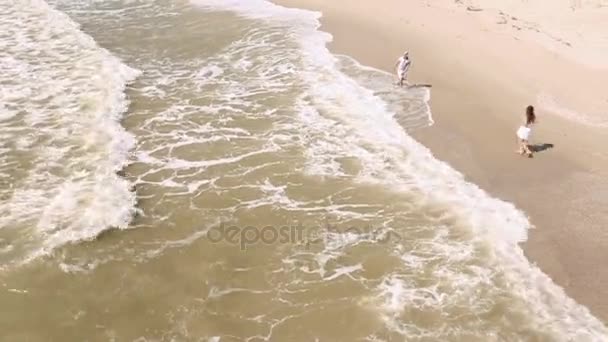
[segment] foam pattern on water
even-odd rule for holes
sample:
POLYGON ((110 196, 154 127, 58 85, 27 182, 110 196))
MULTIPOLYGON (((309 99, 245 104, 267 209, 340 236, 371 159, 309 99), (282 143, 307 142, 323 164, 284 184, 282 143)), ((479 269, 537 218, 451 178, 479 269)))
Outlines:
POLYGON ((144 72, 131 87, 135 105, 123 123, 137 138, 133 162, 124 173, 136 185, 140 213, 131 224, 137 229, 107 235, 95 243, 62 248, 58 261, 67 279, 105 279, 94 298, 105 307, 106 335, 127 338, 133 326, 156 326, 140 339, 211 340, 291 340, 448 341, 603 340, 606 328, 527 261, 517 243, 526 239, 527 218, 509 203, 493 199, 413 140, 406 132, 432 124, 428 103, 430 94, 427 88, 397 89, 387 73, 360 65, 350 57, 331 55, 325 46, 332 36, 317 30, 319 13, 281 8, 264 1, 195 1, 204 12, 178 2, 100 1, 93 6, 66 1, 63 7, 76 19, 96 28, 95 37, 102 45, 116 46, 116 53, 144 72), (279 222, 303 224, 305 237, 293 242, 244 245, 209 242, 209 232, 222 222, 241 226, 279 222), (143 303, 155 309, 135 316, 123 309, 143 303))
MULTIPOLYGON (((517 243, 525 240, 529 223, 524 215, 511 204, 490 197, 475 185, 465 182, 463 176, 444 163, 435 159, 429 151, 411 138, 399 123, 400 119, 378 92, 367 88, 365 83, 342 71, 353 67, 353 62, 330 55, 325 46, 330 39, 327 34, 317 31, 319 14, 279 7, 264 1, 230 2, 196 1, 208 8, 229 9, 249 17, 277 22, 288 20, 293 27, 304 56, 300 75, 310 87, 298 101, 302 134, 299 139, 306 141, 307 164, 305 169, 309 174, 329 177, 344 176, 337 158, 355 157, 361 168, 355 177, 361 182, 382 185, 406 193, 420 194, 413 199, 420 205, 439 205, 456 216, 448 227, 462 226, 472 229, 473 236, 462 242, 437 226, 436 240, 422 243, 434 246, 428 255, 440 262, 435 274, 435 283, 431 288, 403 281, 403 272, 391 273, 378 287, 380 298, 388 299, 380 305, 389 312, 385 317, 387 323, 409 338, 454 337, 455 331, 437 329, 435 325, 426 331, 419 324, 414 330, 408 329, 407 317, 411 319, 412 315, 402 316, 410 307, 436 307, 443 310, 468 304, 479 312, 483 312, 485 298, 500 298, 502 292, 506 290, 513 303, 516 318, 519 314, 531 330, 544 331, 554 340, 584 339, 601 341, 606 335, 606 330, 602 323, 590 315, 587 309, 578 305, 537 268, 527 261, 517 243), (449 283, 442 290, 443 278, 449 283), (472 298, 479 300, 478 304, 471 302, 472 298), (479 262, 480 257, 491 261, 479 262), (428 297, 425 293, 435 293, 428 297)), ((316 254, 319 273, 323 277, 327 260, 335 258, 336 250, 344 251, 359 245, 360 239, 350 237, 340 248, 328 246, 316 254)), ((412 251, 406 248, 405 252, 396 252, 403 260, 411 260, 412 251)), ((352 264, 349 269, 356 273, 359 268, 352 264)), ((494 340, 502 338, 497 330, 494 340)), ((433 267, 420 267, 426 272, 433 267)), ((492 302, 490 306, 495 307, 500 303, 492 302)))
POLYGON ((98 47, 93 39, 80 31, 78 25, 64 14, 51 8, 43 0, 29 1, 11 1, 0 3, 0 100, 2 104, 0 118, 0 240, 10 241, 10 246, 0 249, 0 262, 5 265, 23 261, 51 251, 57 246, 94 238, 101 232, 112 227, 126 228, 134 213, 135 198, 128 183, 115 174, 126 164, 129 149, 134 145, 133 137, 125 132, 119 121, 128 104, 124 94, 125 84, 137 75, 136 71, 126 66, 106 51, 98 47))

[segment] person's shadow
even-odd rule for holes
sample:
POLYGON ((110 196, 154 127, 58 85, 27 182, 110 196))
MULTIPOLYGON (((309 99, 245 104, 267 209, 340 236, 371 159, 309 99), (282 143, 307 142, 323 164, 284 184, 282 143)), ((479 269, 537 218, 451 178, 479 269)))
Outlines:
POLYGON ((554 144, 546 143, 542 144, 529 145, 529 149, 533 152, 535 153, 537 152, 541 152, 554 147, 554 144))

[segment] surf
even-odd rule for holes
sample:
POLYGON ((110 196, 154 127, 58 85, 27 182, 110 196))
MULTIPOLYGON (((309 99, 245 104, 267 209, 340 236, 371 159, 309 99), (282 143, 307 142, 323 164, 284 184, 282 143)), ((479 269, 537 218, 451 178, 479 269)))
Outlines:
MULTIPOLYGON (((91 242, 71 242, 55 249, 51 257, 13 269, 0 296, 11 310, 12 336, 38 331, 21 322, 35 323, 27 313, 38 309, 47 336, 65 336, 65 320, 73 322, 75 339, 103 333, 116 338, 176 339, 357 340, 475 339, 482 340, 602 340, 606 332, 599 322, 526 260, 518 244, 526 239, 529 223, 524 213, 509 203, 492 198, 412 138, 410 133, 433 125, 430 87, 394 88, 391 74, 359 64, 353 57, 332 54, 326 47, 332 36, 320 30, 319 13, 279 7, 264 1, 228 1, 182 2, 153 1, 64 3, 57 7, 82 24, 99 45, 107 47, 128 64, 144 72, 127 89, 132 104, 121 123, 136 141, 123 175, 136 188, 138 213, 125 230, 115 230, 91 242), (286 225, 304 227, 284 242, 261 234, 286 225), (27 293, 46 293, 48 288, 70 288, 42 301, 57 304, 41 305, 41 296, 15 296, 27 293), (221 228, 233 225, 242 235, 221 236, 221 228), (93 297, 90 309, 80 311, 79 303, 93 297), (149 310, 138 312, 143 298, 149 310), (244 231, 259 234, 247 238, 244 231)), ((78 190, 66 187, 65 195, 78 190)))
POLYGON ((3 147, 0 151, 0 172, 3 176, 0 192, 0 242, 6 244, 0 251, 0 259, 4 266, 22 263, 50 253, 59 246, 93 239, 108 228, 126 229, 136 211, 135 206, 136 199, 130 183, 116 174, 129 163, 129 154, 135 143, 134 137, 126 132, 119 122, 130 104, 125 93, 126 85, 137 77, 139 71, 128 67, 106 50, 98 46, 92 38, 81 31, 78 24, 42 0, 23 2, 6 2, 0 5, 0 81, 0 101, 3 105, 0 129, 3 147))
MULTIPOLYGON (((441 208, 452 215, 454 226, 464 227, 472 233, 473 245, 486 246, 490 263, 483 267, 491 267, 505 278, 498 283, 508 283, 514 297, 531 304, 535 315, 529 317, 535 329, 546 330, 554 339, 587 339, 600 341, 607 333, 603 324, 590 314, 588 310, 571 299, 540 270, 527 260, 518 244, 526 240, 530 223, 525 215, 512 204, 492 197, 475 185, 467 182, 462 175, 447 164, 436 159, 428 149, 417 142, 407 133, 407 129, 415 129, 417 124, 408 127, 402 116, 404 111, 414 118, 426 117, 424 125, 433 124, 428 103, 430 89, 419 87, 403 91, 382 89, 390 78, 385 72, 357 65, 351 58, 332 55, 325 46, 333 39, 328 33, 319 30, 320 13, 278 6, 266 1, 231 1, 197 0, 192 2, 205 10, 232 11, 244 17, 289 25, 301 48, 305 62, 298 71, 310 88, 298 101, 299 118, 303 125, 300 129, 315 137, 307 147, 308 167, 304 170, 312 175, 328 177, 344 176, 340 163, 336 163, 336 158, 356 158, 361 168, 354 178, 362 184, 373 184, 408 194, 417 194, 415 201, 441 208), (413 108, 400 106, 397 99, 401 96, 410 96, 408 103, 420 103, 413 108)), ((386 278, 386 282, 378 288, 379 298, 388 299, 381 307, 393 308, 386 312, 386 322, 406 335, 400 317, 410 301, 401 293, 418 290, 399 280, 401 276, 395 273, 386 278)), ((445 234, 438 246, 449 246, 454 244, 445 234)), ((478 273, 469 280, 483 279, 488 276, 478 273)), ((455 272, 452 279, 458 279, 459 275, 455 272)), ((409 253, 405 252, 402 256, 405 260, 409 253)), ((483 272, 493 272, 491 268, 483 272)))

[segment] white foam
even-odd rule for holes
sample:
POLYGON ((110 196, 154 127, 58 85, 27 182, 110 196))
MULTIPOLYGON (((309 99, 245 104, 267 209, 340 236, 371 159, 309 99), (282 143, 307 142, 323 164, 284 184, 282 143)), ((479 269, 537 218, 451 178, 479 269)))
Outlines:
POLYGON ((316 20, 322 16, 320 12, 307 11, 282 7, 265 0, 191 0, 191 2, 203 8, 213 10, 223 10, 234 11, 238 13, 244 14, 248 17, 258 19, 270 19, 273 21, 279 21, 287 23, 292 23, 295 21, 307 25, 317 26, 316 20))
MULTIPOLYGON (((295 9, 288 9, 263 1, 232 1, 198 0, 193 2, 207 8, 231 10, 245 16, 281 23, 289 22, 305 56, 300 74, 311 86, 306 94, 299 99, 302 140, 307 142, 308 172, 314 175, 335 176, 343 175, 335 161, 335 156, 353 156, 359 160, 362 168, 357 178, 360 182, 376 184, 398 191, 419 194, 420 205, 438 205, 455 214, 460 222, 471 229, 475 237, 490 244, 496 267, 503 273, 509 284, 509 291, 520 300, 530 303, 531 320, 538 329, 567 339, 599 341, 606 338, 608 332, 601 322, 591 315, 587 309, 577 304, 536 267, 532 266, 524 256, 518 244, 526 239, 530 224, 525 215, 511 204, 491 197, 476 185, 466 182, 463 176, 448 165, 434 158, 429 150, 407 135, 396 116, 379 96, 339 70, 337 58, 327 51, 326 44, 332 39, 328 34, 317 31, 319 13, 295 9)), ((395 312, 401 312, 412 297, 405 292, 406 285, 398 277, 387 283, 385 291, 389 299, 386 307, 395 312)), ((416 299, 425 305, 441 304, 445 297, 440 293, 419 288, 413 290, 416 299)), ((317 256, 318 270, 307 270, 323 274, 328 260, 338 257, 345 246, 341 245, 335 252, 330 246, 317 256)), ((451 263, 461 263, 472 258, 470 251, 466 250, 447 259, 451 263)), ((478 267, 478 278, 483 282, 493 269, 478 267)), ((468 278, 458 278, 454 272, 446 274, 455 285, 468 278)), ((349 246, 362 238, 357 237, 349 246)))
POLYGON ((357 272, 358 271, 363 270, 363 266, 360 264, 355 264, 357 265, 339 267, 334 270, 333 274, 329 276, 324 278, 325 281, 330 281, 338 278, 344 276, 349 276, 350 278, 351 273, 357 272))
POLYGON ((219 289, 216 287, 212 287, 209 292, 208 297, 210 299, 216 299, 223 296, 228 295, 235 293, 240 293, 244 292, 254 294, 266 294, 271 292, 269 291, 264 291, 252 289, 240 288, 233 288, 219 289))
POLYGON ((134 213, 135 196, 130 190, 130 184, 115 174, 127 164, 129 151, 134 145, 134 138, 123 129, 119 122, 128 105, 124 91, 127 83, 135 78, 138 73, 98 46, 93 39, 80 31, 78 25, 64 14, 52 8, 42 0, 0 4, 0 80, 1 86, 0 101, 8 112, 3 112, 1 125, 4 130, 3 138, 14 143, 14 150, 0 154, 2 164, 16 163, 22 169, 20 178, 13 181, 10 189, 1 191, 9 200, 0 204, 0 233, 20 231, 21 255, 13 255, 7 262, 25 261, 49 252, 61 245, 95 238, 100 232, 113 227, 126 229, 134 213), (28 159, 32 162, 23 164, 28 159))
POLYGON ((11 288, 6 290, 9 292, 23 294, 25 294, 30 293, 26 290, 24 290, 11 288))

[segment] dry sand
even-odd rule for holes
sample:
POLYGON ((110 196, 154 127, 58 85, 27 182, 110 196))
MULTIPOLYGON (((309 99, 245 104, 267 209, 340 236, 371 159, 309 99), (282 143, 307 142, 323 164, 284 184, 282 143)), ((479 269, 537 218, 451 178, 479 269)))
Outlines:
POLYGON ((330 48, 334 52, 354 56, 364 64, 390 71, 397 57, 407 48, 413 60, 410 82, 432 84, 432 109, 436 124, 415 134, 416 138, 431 149, 437 157, 448 162, 470 180, 497 197, 513 202, 527 213, 535 226, 524 246, 527 256, 564 288, 570 296, 587 307, 604 322, 608 322, 608 267, 603 266, 608 260, 608 95, 606 84, 608 80, 608 63, 608 4, 607 0, 584 1, 547 0, 411 1, 389 0, 362 1, 338 0, 275 0, 281 5, 322 11, 322 29, 335 36, 330 48), (533 134, 533 143, 555 145, 529 159, 516 155, 515 130, 523 119, 524 107, 529 104, 536 105, 540 121, 533 134))

